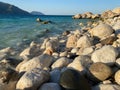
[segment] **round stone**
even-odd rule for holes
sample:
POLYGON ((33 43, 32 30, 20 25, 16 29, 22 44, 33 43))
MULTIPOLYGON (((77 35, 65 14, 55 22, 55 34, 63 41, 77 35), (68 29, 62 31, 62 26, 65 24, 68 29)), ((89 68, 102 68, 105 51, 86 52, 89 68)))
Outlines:
POLYGON ((99 62, 92 64, 89 69, 91 76, 95 81, 103 81, 110 77, 112 73, 112 71, 110 67, 103 63, 99 62))
POLYGON ((118 70, 115 74, 115 81, 118 82, 116 83, 120 85, 120 70, 118 70))

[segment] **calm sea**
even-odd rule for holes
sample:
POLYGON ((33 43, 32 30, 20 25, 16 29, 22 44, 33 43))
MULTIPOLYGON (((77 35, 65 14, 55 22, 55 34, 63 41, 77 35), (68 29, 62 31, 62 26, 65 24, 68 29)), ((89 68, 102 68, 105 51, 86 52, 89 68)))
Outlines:
POLYGON ((82 22, 84 23, 88 21, 88 19, 75 20, 71 18, 73 17, 71 16, 62 16, 47 15, 43 16, 0 16, 0 48, 11 46, 15 45, 20 42, 34 40, 32 39, 45 37, 49 36, 53 36, 54 35, 61 34, 63 31, 68 30, 73 30, 80 29, 79 23, 82 22), (43 20, 48 21, 48 20, 53 22, 48 24, 43 24, 36 22, 36 18, 41 18, 43 20), (45 30, 49 30, 48 34, 47 32, 46 34, 45 30))

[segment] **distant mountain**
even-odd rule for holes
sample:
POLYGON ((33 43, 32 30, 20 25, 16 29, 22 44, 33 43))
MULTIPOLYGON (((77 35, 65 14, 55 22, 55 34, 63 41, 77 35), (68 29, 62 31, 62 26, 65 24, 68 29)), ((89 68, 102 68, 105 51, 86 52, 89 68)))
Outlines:
POLYGON ((36 11, 32 11, 31 14, 34 15, 45 15, 43 13, 36 11))
POLYGON ((0 15, 32 15, 26 11, 23 10, 13 5, 1 2, 0 3, 0 15))

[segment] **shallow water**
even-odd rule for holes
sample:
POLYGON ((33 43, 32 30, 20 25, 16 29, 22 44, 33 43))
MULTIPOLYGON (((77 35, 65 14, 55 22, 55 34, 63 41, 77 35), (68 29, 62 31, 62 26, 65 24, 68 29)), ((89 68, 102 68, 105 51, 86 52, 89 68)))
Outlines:
POLYGON ((61 33, 66 30, 73 30, 80 29, 79 23, 82 22, 84 23, 88 21, 88 19, 84 19, 76 20, 72 19, 72 16, 54 16, 47 15, 43 16, 0 16, 0 48, 16 45, 19 42, 21 42, 25 40, 32 40, 36 38, 40 38, 50 36, 56 35, 61 33), (38 18, 38 17, 42 19, 43 20, 48 21, 48 20, 53 22, 48 24, 43 24, 36 22, 36 18, 38 18), (46 29, 49 30, 49 33, 46 33, 45 31, 46 29))

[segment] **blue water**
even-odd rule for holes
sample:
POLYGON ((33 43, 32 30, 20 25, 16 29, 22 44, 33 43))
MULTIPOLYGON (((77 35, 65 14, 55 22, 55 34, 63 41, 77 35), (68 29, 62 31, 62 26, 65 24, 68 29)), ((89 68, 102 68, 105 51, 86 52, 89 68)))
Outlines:
POLYGON ((0 16, 0 48, 4 47, 13 46, 17 44, 19 42, 21 42, 25 40, 32 40, 36 38, 40 38, 50 36, 51 34, 51 36, 55 35, 60 34, 64 31, 67 30, 73 30, 80 29, 79 23, 81 22, 85 22, 84 23, 88 21, 88 19, 75 20, 71 18, 73 17, 71 16, 50 16, 44 15, 46 16, 0 16), (36 18, 38 18, 38 17, 42 19, 43 20, 47 21, 48 20, 52 21, 54 23, 44 24, 43 24, 36 22, 36 18), (47 29, 49 30, 49 33, 45 33, 46 28, 47 29))

